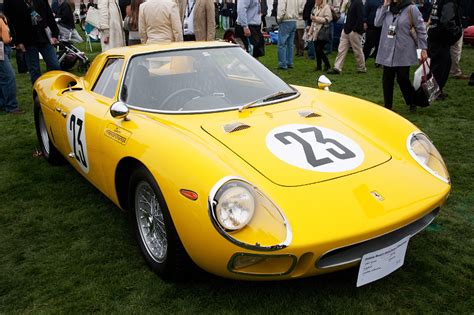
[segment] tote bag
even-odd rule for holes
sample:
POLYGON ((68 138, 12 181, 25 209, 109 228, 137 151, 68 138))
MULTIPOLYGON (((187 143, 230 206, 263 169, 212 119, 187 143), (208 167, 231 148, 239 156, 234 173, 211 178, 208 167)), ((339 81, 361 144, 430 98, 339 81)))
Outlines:
POLYGON ((100 17, 99 10, 94 7, 91 6, 88 10, 86 16, 85 22, 91 25, 96 28, 100 29, 100 17))
POLYGON ((424 63, 420 66, 422 69, 422 73, 423 73, 420 86, 415 90, 414 99, 414 104, 421 107, 428 107, 431 103, 435 101, 440 94, 440 89, 438 84, 432 73, 430 71, 429 66, 424 63), (426 68, 428 67, 428 73, 426 68))

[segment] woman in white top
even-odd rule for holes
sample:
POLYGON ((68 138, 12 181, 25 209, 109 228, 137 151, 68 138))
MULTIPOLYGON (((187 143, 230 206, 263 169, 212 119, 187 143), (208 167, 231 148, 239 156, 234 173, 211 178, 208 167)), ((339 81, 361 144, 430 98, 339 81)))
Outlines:
POLYGON ((98 7, 100 15, 100 25, 99 29, 101 37, 101 41, 102 51, 104 51, 113 48, 125 46, 125 37, 123 29, 123 24, 120 9, 117 0, 98 0, 98 7))
POLYGON ((140 6, 139 13, 139 31, 141 42, 147 44, 161 42, 172 42, 183 41, 183 30, 178 6, 174 0, 148 0, 140 6))
POLYGON ((323 39, 319 36, 319 32, 325 27, 329 27, 329 24, 332 20, 332 15, 330 7, 325 0, 316 0, 311 16, 312 23, 310 27, 310 32, 312 35, 312 39, 314 43, 317 65, 316 70, 322 70, 322 61, 324 62, 324 66, 325 70, 330 70, 330 64, 327 56, 324 51, 324 48, 330 39, 323 39))

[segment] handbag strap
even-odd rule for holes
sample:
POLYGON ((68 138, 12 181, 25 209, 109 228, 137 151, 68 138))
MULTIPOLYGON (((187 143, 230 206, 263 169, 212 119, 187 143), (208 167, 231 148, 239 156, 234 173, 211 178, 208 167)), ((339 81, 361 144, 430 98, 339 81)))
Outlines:
MULTIPOLYGON (((423 62, 422 65, 422 80, 423 82, 427 80, 427 76, 426 71, 425 64, 427 64, 427 62, 423 62)), ((426 68, 427 66, 430 71, 429 65, 426 65, 426 68)))
POLYGON ((411 4, 407 9, 408 9, 408 13, 410 22, 410 29, 414 28, 414 25, 413 14, 411 6, 412 8, 411 4))

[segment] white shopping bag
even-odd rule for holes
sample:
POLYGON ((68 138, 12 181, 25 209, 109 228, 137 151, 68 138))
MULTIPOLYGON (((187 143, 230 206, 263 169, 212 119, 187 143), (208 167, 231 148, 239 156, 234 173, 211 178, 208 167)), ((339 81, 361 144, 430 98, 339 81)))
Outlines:
MULTIPOLYGON (((423 65, 420 65, 414 73, 413 84, 413 86, 415 91, 419 89, 422 81, 423 71, 423 65)), ((430 68, 429 65, 431 64, 430 59, 429 57, 424 63, 426 72, 426 76, 428 76, 430 72, 430 68)))

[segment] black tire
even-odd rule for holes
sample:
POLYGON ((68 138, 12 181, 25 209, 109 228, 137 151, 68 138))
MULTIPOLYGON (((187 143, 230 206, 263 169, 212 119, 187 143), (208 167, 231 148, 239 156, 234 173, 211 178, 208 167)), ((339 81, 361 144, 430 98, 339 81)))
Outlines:
POLYGON ((34 116, 36 132, 41 152, 44 157, 50 164, 55 165, 59 165, 63 163, 63 159, 60 153, 56 148, 50 138, 41 107, 37 96, 34 100, 34 116))
MULTIPOLYGON (((149 171, 144 167, 140 167, 132 173, 129 183, 129 200, 130 218, 134 233, 143 256, 149 267, 165 281, 174 281, 182 279, 188 273, 190 265, 190 259, 185 250, 179 238, 163 196, 155 180, 149 171), (143 234, 147 228, 150 233, 150 231, 154 225, 155 235, 157 230, 164 231, 156 227, 164 227, 165 235, 160 234, 166 241, 166 250, 157 250, 153 251, 152 245, 148 245, 143 234), (144 218, 145 211, 139 209, 139 196, 149 197, 155 201, 156 204, 155 215, 148 219, 154 222, 146 221, 144 218), (156 217, 162 220, 163 226, 154 221, 156 217), (145 221, 150 224, 148 227, 141 225, 145 221), (153 196, 146 194, 147 188, 153 196), (156 213, 161 212, 162 217, 156 213), (142 191, 146 193, 141 195, 142 191), (139 220, 145 220, 140 223, 139 220)), ((150 209, 153 207, 150 202, 150 209)), ((141 205, 148 205, 146 202, 141 205)))

